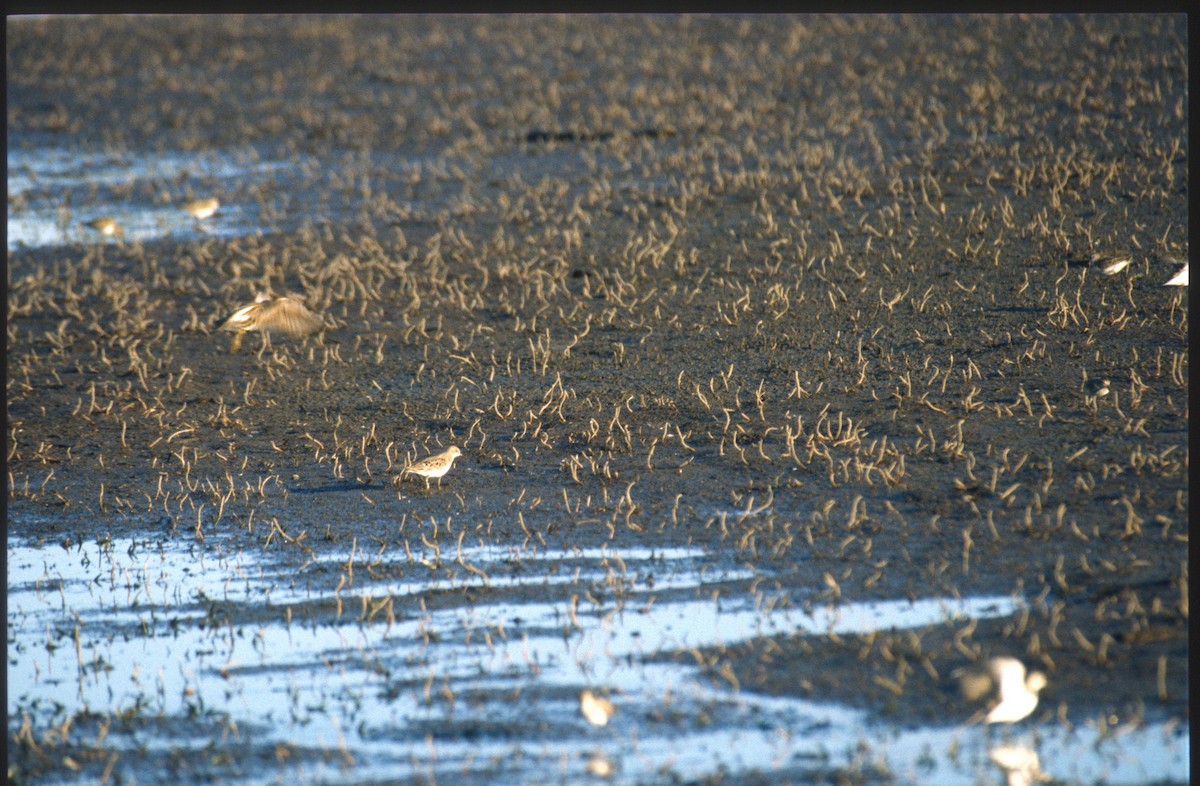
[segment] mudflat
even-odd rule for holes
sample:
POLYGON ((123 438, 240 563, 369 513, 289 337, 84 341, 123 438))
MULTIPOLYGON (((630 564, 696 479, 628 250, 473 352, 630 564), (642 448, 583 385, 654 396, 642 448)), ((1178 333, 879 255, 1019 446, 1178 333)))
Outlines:
MULTIPOLYGON (((697 665, 729 689, 840 702, 900 725, 946 724, 967 718, 950 673, 1003 653, 1048 674, 1037 716, 1046 724, 1188 723, 1188 288, 1162 286, 1188 254, 1187 19, 1183 16, 991 17, 55 17, 7 24, 9 149, 55 147, 144 160, 164 151, 293 162, 221 187, 221 209, 254 217, 244 234, 184 241, 123 239, 10 250, 8 260, 7 404, 8 540, 71 546, 116 536, 261 552, 324 588, 404 573, 404 554, 436 547, 452 572, 456 547, 694 547, 714 564, 754 573, 717 588, 723 598, 779 597, 801 609, 872 600, 997 595, 1021 598, 1020 614, 858 635, 764 634, 736 643, 655 653, 651 658, 697 665), (327 325, 315 338, 248 335, 236 354, 218 322, 261 292, 298 297, 327 325), (454 444, 463 454, 430 488, 401 469, 454 444), (1127 254, 1129 266, 1107 276, 1095 259, 1127 254)), ((98 728, 142 728, 144 716, 69 706, 47 716, 9 700, 9 776, 28 783, 61 771, 66 756, 89 778, 113 769, 144 782, 163 764, 152 748, 112 754, 98 728), (68 717, 78 733, 55 734, 68 717)), ((395 602, 390 614, 565 596, 552 584, 448 590, 395 602)), ((275 771, 277 753, 244 742, 226 761, 180 752, 170 761, 179 782, 275 771)), ((64 194, 65 206, 182 200, 182 183, 148 178, 64 194)), ((240 603, 218 610, 229 630, 281 623, 281 608, 240 603)), ((285 615, 320 625, 344 615, 341 603, 296 603, 285 615)), ((469 734, 524 734, 525 724, 480 719, 469 734)), ((200 718, 165 719, 214 740, 227 726, 200 718)), ((44 642, 74 651, 66 628, 44 642)))

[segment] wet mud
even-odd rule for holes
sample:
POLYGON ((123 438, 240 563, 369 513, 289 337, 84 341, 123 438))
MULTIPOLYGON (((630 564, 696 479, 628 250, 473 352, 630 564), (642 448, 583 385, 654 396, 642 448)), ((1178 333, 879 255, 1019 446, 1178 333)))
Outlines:
MULTIPOLYGON (((88 543, 168 544, 213 562, 234 554, 265 563, 270 580, 313 597, 195 601, 200 617, 180 624, 251 637, 255 629, 359 622, 365 638, 438 612, 532 604, 614 611, 682 596, 793 607, 798 615, 862 601, 1010 595, 1023 603, 1017 614, 839 635, 795 631, 646 653, 646 662, 695 667, 719 691, 811 699, 865 710, 868 718, 904 728, 958 724, 968 718, 950 673, 996 654, 1015 655, 1050 678, 1034 717, 1044 726, 1114 728, 1160 723, 1188 727, 1188 289, 1162 286, 1188 254, 1187 35, 1183 16, 1017 18, 524 17, 39 19, 8 21, 9 148, 62 147, 136 160, 166 151, 296 163, 230 183, 191 174, 46 193, 80 222, 101 204, 169 205, 220 188, 222 207, 258 224, 239 234, 179 239, 96 239, 9 250, 6 441, 9 545, 73 552, 88 543), (316 338, 248 335, 236 354, 218 322, 263 290, 300 297, 328 325, 316 338), (672 562, 608 566, 594 582, 569 581, 586 561, 522 559, 521 553, 695 549, 714 580, 671 589, 672 562), (464 453, 440 483, 397 477, 405 464, 456 444, 464 453), (443 582, 424 591, 340 597, 356 587, 385 587, 420 576, 443 582), (1130 267, 1109 277, 1090 264, 1098 253, 1129 253, 1130 267), (472 549, 514 550, 473 564, 472 549)), ((354 761, 386 739, 552 742, 580 721, 515 708, 574 701, 575 688, 536 682, 469 687, 385 663, 368 692, 382 703, 411 694, 458 709, 412 730, 395 721, 359 727, 338 699, 317 712, 346 716, 345 738, 336 744, 254 744, 255 728, 211 694, 179 713, 9 704, 9 776, 18 783, 101 777, 187 782, 266 778, 304 761, 329 767, 317 780, 352 782, 354 761), (125 744, 148 739, 198 741, 190 746, 125 744)), ((777 768, 708 773, 703 782, 801 781, 909 782, 868 762, 792 761, 777 768)), ((67 625, 34 642, 9 641, 9 664, 47 646, 73 661, 80 630, 67 625)), ((613 721, 700 727, 724 715, 676 717, 668 707, 613 721)), ((524 778, 500 762, 463 768, 461 783, 524 778)), ((432 782, 437 776, 419 768, 372 775, 374 782, 432 782)), ((335 664, 359 658, 352 647, 323 656, 335 664)))

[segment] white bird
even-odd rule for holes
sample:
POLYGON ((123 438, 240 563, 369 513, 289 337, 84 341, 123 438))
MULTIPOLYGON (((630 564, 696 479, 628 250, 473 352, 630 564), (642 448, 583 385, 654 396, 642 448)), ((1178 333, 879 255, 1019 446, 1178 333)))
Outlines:
POLYGON ((324 328, 323 321, 300 301, 287 296, 273 298, 260 292, 254 303, 240 307, 221 323, 217 329, 236 332, 231 348, 232 353, 237 351, 246 332, 257 331, 265 333, 278 332, 295 337, 307 336, 324 328))
POLYGON ((989 669, 998 687, 999 702, 986 715, 986 723, 1013 723, 1023 719, 1033 712, 1038 702, 1038 693, 1048 684, 1045 675, 1039 671, 1034 671, 1027 674, 1025 665, 1015 658, 1007 657, 997 657, 989 660, 989 669))
POLYGON ((609 719, 616 713, 616 708, 612 701, 595 695, 591 690, 583 690, 580 695, 580 710, 590 724, 600 727, 607 725, 609 719))
POLYGON ((1026 674, 1026 668, 1022 662, 1012 657, 1002 656, 993 658, 988 663, 987 672, 969 672, 960 676, 960 686, 965 697, 970 701, 978 700, 988 693, 994 693, 996 699, 984 718, 986 723, 1015 723, 1030 715, 1038 705, 1038 692, 1047 685, 1047 678, 1040 670, 1026 674))
MULTIPOLYGON (((1164 286, 1189 286, 1189 261, 1184 261, 1183 266, 1174 276, 1164 283, 1164 286)), ((1178 262, 1177 259, 1172 261, 1178 262)))

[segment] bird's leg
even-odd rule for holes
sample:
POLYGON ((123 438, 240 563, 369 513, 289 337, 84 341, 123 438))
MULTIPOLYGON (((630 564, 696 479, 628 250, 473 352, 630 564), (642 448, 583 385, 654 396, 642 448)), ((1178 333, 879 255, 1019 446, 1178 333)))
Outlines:
POLYGON ((260 361, 266 352, 270 349, 269 332, 265 331, 261 331, 260 336, 261 334, 262 342, 257 356, 260 361))

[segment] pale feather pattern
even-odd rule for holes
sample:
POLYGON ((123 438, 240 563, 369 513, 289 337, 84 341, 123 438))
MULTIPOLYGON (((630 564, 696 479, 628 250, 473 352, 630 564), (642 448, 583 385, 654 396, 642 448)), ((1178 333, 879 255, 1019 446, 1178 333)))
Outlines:
POLYGON ((195 199, 182 204, 182 209, 193 216, 197 219, 203 219, 213 216, 220 206, 220 201, 215 197, 195 199))
MULTIPOLYGON (((1165 286, 1189 286, 1189 268, 1190 260, 1183 262, 1182 268, 1174 276, 1164 283, 1165 286)), ((1171 260, 1177 263, 1179 260, 1171 260)))
POLYGON ((222 330, 239 331, 281 332, 294 337, 306 336, 319 331, 324 327, 322 320, 299 301, 286 296, 278 297, 273 299, 264 294, 259 294, 254 303, 239 308, 218 327, 222 330))
POLYGON ((455 459, 461 455, 461 450, 456 446, 451 446, 444 451, 409 465, 402 470, 402 474, 415 474, 425 479, 426 487, 429 487, 429 478, 438 479, 440 486, 440 478, 446 474, 451 468, 455 459))

